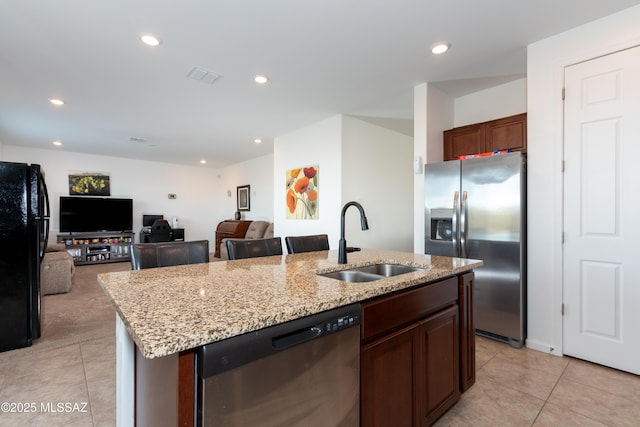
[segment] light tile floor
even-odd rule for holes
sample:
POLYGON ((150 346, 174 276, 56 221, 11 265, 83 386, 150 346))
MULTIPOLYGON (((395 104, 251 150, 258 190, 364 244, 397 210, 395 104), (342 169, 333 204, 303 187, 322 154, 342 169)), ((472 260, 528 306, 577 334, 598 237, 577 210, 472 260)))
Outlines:
MULTIPOLYGON (((640 426, 640 377, 567 357, 558 357, 527 349, 515 349, 507 345, 477 336, 477 380, 474 386, 464 394, 459 402, 437 422, 438 426, 640 426)), ((0 401, 35 405, 35 411, 27 413, 0 413, 0 426, 115 426, 115 337, 106 337, 35 353, 24 357, 0 361, 0 401), (57 406, 59 402, 86 406, 63 408, 59 412, 57 406)))
POLYGON ((439 427, 448 426, 611 426, 640 426, 640 376, 630 374, 572 358, 555 356, 528 349, 515 349, 507 345, 481 337, 476 337, 476 368, 477 376, 475 385, 464 394, 459 402, 435 424, 439 427))
POLYGON ((115 426, 115 330, 114 336, 97 339, 27 354, 23 357, 16 357, 0 360, 0 404, 4 405, 0 414, 0 426, 115 426), (8 413, 6 406, 6 402, 10 404, 8 413))

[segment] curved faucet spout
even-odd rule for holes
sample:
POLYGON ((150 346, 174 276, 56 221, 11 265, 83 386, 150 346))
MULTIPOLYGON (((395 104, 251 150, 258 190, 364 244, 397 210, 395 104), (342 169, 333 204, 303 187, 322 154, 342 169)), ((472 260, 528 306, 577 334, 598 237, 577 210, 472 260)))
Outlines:
POLYGON ((354 206, 358 209, 360 213, 361 227, 362 230, 369 230, 368 223, 363 207, 359 203, 354 201, 350 201, 344 205, 341 214, 341 234, 339 244, 338 263, 343 264, 347 264, 347 257, 346 255, 347 251, 345 235, 345 215, 347 210, 350 206, 354 206))

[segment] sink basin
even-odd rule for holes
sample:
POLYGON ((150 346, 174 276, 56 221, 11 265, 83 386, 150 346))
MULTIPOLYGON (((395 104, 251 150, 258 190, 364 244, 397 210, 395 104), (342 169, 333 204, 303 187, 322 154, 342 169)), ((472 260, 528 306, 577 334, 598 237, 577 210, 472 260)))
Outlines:
POLYGON ((327 277, 347 282, 368 282, 407 273, 425 270, 424 268, 407 266, 398 264, 376 264, 367 266, 354 268, 345 270, 319 274, 321 276, 327 277))
POLYGON ((360 271, 352 270, 344 270, 342 271, 337 271, 328 273, 320 274, 322 276, 331 278, 336 279, 347 282, 368 282, 382 279, 384 277, 376 274, 372 274, 360 271))
POLYGON ((356 271, 380 275, 386 277, 390 277, 402 274, 418 271, 424 270, 424 268, 407 266, 398 264, 378 264, 352 269, 356 271))

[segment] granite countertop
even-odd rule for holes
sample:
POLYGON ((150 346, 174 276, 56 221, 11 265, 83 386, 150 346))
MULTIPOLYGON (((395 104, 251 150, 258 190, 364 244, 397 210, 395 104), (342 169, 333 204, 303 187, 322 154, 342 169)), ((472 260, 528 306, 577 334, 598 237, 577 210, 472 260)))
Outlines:
POLYGON ((348 254, 348 265, 337 264, 337 250, 219 262, 99 274, 98 281, 109 297, 135 343, 145 358, 151 359, 164 356, 323 311, 457 274, 482 266, 483 261, 399 252, 364 250, 348 254), (380 263, 393 263, 428 268, 423 270, 365 283, 349 283, 315 274, 380 263))

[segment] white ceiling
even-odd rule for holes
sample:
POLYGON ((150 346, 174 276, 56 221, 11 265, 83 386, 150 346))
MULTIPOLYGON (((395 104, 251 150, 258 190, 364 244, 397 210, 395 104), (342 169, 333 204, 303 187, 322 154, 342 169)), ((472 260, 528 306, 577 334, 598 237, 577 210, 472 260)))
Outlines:
POLYGON ((412 119, 413 86, 430 81, 455 97, 525 76, 527 44, 637 4, 640 0, 327 0, 321 1, 303 0, 0 0, 0 143, 50 149, 55 138, 63 142, 61 150, 193 165, 203 158, 214 168, 272 153, 273 138, 337 114, 412 119), (222 76, 212 85, 186 78, 192 67, 201 67, 222 76), (450 53, 437 57, 429 53, 430 46, 441 39, 452 43, 450 53), (162 38, 162 45, 153 49, 139 42, 139 36, 148 31, 162 38), (258 72, 270 76, 269 85, 257 86, 251 78, 258 72), (67 104, 62 107, 51 106, 47 99, 60 96, 67 104), (131 137, 144 138, 145 142, 132 142, 131 137), (259 146, 253 142, 256 137, 264 140, 259 146))

